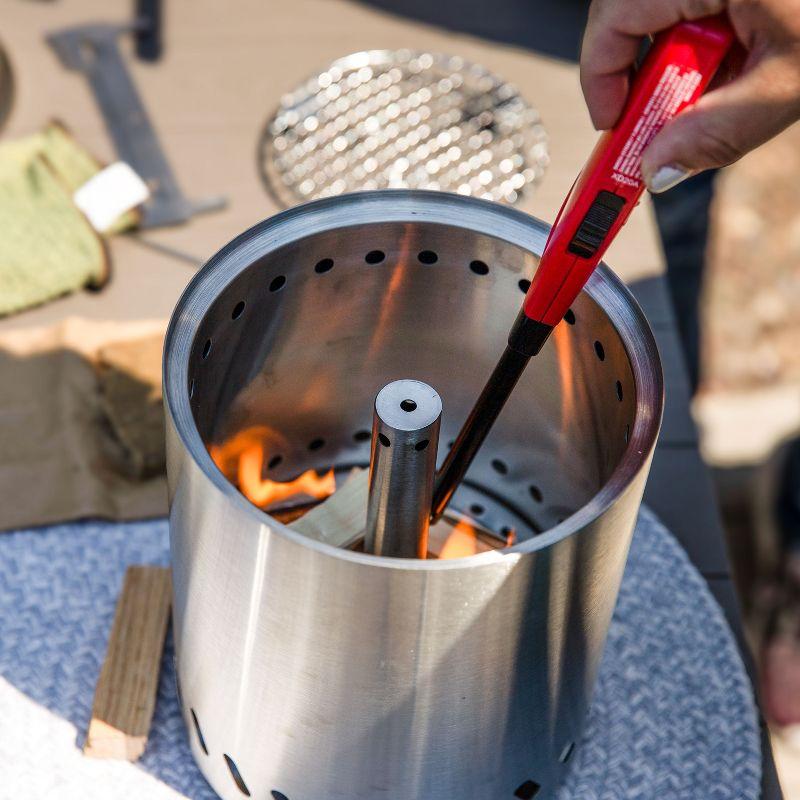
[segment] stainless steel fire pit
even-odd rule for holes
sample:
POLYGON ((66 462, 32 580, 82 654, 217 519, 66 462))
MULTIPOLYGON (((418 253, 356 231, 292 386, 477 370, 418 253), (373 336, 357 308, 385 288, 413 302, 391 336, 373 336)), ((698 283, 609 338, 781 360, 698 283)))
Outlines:
POLYGON ((349 195, 296 208, 259 224, 222 249, 196 276, 177 305, 166 340, 165 370, 177 661, 184 713, 195 758, 214 789, 226 800, 250 796, 275 800, 525 800, 551 797, 580 737, 661 418, 662 382, 656 346, 642 313, 620 281, 602 267, 523 379, 454 499, 454 506, 488 529, 517 536, 513 547, 454 560, 393 559, 339 549, 305 538, 249 502, 217 468, 208 451, 239 436, 259 436, 264 457, 257 477, 285 482, 310 469, 343 471, 369 461, 369 431, 376 393, 390 381, 408 377, 429 383, 443 399, 439 460, 469 410, 503 346, 546 238, 546 226, 521 213, 488 202, 438 193, 401 191, 349 195))

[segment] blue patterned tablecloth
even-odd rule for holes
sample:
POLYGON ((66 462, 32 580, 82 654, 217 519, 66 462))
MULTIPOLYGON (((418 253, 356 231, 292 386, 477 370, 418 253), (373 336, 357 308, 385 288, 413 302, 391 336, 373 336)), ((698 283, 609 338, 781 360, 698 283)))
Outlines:
MULTIPOLYGON (((136 764, 83 758, 80 749, 125 567, 134 563, 168 563, 168 528, 164 520, 129 524, 85 523, 0 534, 0 800, 109 800, 180 798, 215 799, 191 757, 175 695, 171 641, 166 648, 153 727, 145 756, 136 764)), ((751 688, 730 630, 704 582, 674 539, 649 512, 642 510, 609 636, 594 702, 584 740, 576 747, 569 776, 558 800, 755 800, 759 795, 761 760, 759 732, 751 688)))

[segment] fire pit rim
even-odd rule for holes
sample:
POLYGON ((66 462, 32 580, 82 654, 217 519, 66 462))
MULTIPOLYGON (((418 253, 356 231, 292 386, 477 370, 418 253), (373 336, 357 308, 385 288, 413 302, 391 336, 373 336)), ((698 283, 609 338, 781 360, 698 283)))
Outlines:
POLYGON ((162 366, 165 410, 183 447, 213 488, 276 534, 327 555, 384 568, 438 570, 492 563, 536 552, 581 531, 609 509, 652 455, 662 421, 664 397, 663 375, 657 345, 645 315, 629 289, 605 263, 601 263, 583 290, 601 307, 616 330, 630 360, 636 385, 636 412, 626 450, 603 487, 577 511, 546 532, 508 548, 444 561, 405 559, 368 555, 326 544, 296 532, 250 502, 217 468, 200 436, 188 399, 188 364, 197 329, 220 293, 256 260, 300 238, 367 222, 381 223, 420 222, 459 227, 491 237, 540 256, 551 226, 525 212, 477 198, 429 190, 389 189, 339 195, 302 204, 280 212, 252 226, 213 254, 187 284, 173 311, 165 337, 162 366))

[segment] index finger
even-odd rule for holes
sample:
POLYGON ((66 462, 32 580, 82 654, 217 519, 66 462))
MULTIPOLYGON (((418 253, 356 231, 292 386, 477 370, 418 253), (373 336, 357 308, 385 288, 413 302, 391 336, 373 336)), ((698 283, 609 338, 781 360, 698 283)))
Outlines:
POLYGON ((725 0, 593 0, 583 40, 581 56, 581 83, 594 127, 601 130, 613 127, 622 112, 629 88, 630 76, 644 36, 664 30, 682 20, 696 19, 718 13, 724 9, 725 0))

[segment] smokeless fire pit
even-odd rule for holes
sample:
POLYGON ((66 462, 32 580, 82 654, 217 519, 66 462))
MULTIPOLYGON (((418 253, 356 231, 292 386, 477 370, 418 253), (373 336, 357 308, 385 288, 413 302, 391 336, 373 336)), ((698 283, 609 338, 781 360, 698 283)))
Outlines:
POLYGON ((448 542, 427 560, 378 556, 324 544, 288 527, 288 523, 370 461, 370 437, 376 394, 399 379, 422 381, 442 398, 439 464, 501 352, 548 234, 545 225, 519 212, 484 201, 433 192, 385 191, 324 200, 287 211, 248 230, 213 257, 191 282, 172 317, 165 352, 175 636, 181 701, 195 759, 212 786, 226 800, 250 796, 275 800, 539 800, 553 796, 581 734, 662 415, 662 380, 655 342, 638 306, 618 279, 602 266, 527 371, 452 501, 453 536, 462 535, 462 547, 448 542))

